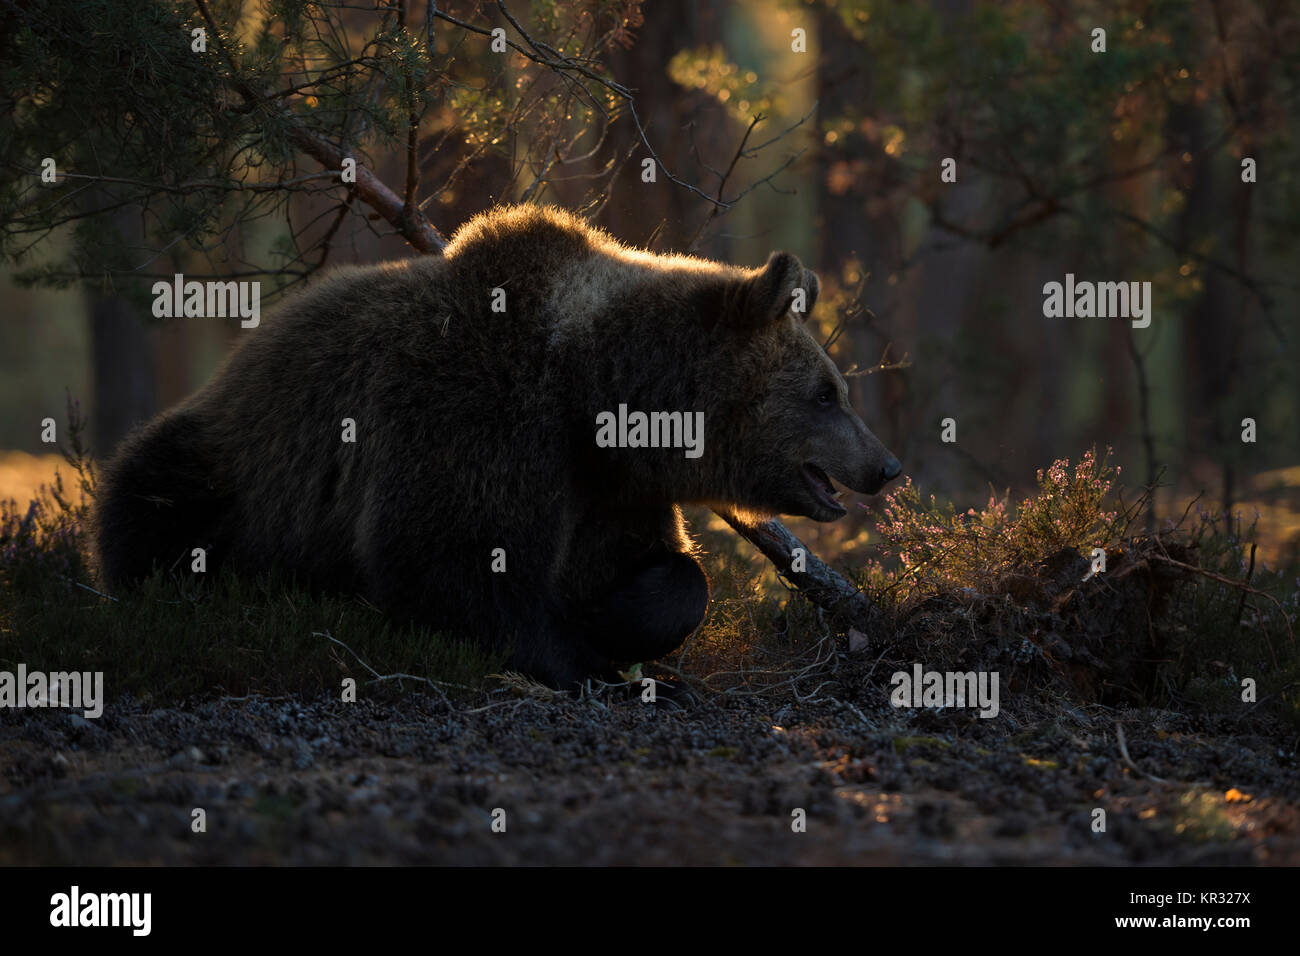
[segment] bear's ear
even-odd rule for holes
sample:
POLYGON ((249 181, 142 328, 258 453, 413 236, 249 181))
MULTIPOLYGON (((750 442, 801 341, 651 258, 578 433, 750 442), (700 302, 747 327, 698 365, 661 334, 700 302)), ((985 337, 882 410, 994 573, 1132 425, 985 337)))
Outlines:
POLYGON ((738 307, 734 320, 742 324, 758 327, 783 318, 792 308, 802 321, 810 315, 819 291, 819 281, 814 273, 804 268, 797 257, 787 252, 773 252, 764 267, 743 281, 737 303, 738 307))
MULTIPOLYGON (((803 276, 803 282, 801 286, 805 293, 803 309, 796 312, 801 320, 806 321, 811 314, 819 293, 820 284, 816 273, 811 270, 804 269, 803 276)), ((800 303, 794 303, 796 307, 800 303)))

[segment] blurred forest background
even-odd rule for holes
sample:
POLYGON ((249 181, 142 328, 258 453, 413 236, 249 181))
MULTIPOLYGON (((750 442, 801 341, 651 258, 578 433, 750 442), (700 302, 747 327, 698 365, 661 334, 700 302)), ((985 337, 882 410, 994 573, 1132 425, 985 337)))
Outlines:
MULTIPOLYGON (((841 368, 873 371, 852 377, 856 405, 922 491, 965 507, 1033 484, 1035 469, 1109 445, 1130 489, 1159 479, 1158 516, 1177 518, 1192 499, 1258 520, 1266 562, 1294 560, 1300 539, 1300 275, 1300 7, 1290 0, 1127 0, 1091 2, 924 0, 487 2, 43 0, 0 0, 0 450, 0 496, 22 499, 52 468, 40 421, 65 421, 65 393, 80 401, 101 456, 133 425, 200 387, 243 331, 235 319, 153 320, 148 287, 160 277, 261 279, 264 310, 322 268, 433 252, 463 221, 498 202, 551 202, 581 210, 625 242, 758 266, 774 248, 796 252, 823 280, 817 319, 841 368), (1121 319, 1044 318, 1043 283, 1076 279, 1153 283, 1152 324, 1142 330, 1121 319), (337 159, 354 155, 365 172, 356 185, 339 182, 337 159), (40 182, 43 158, 55 158, 58 182, 40 182), (943 419, 956 420, 956 443, 940 441, 943 419), (1242 419, 1256 420, 1257 442, 1242 442, 1242 419), (944 158, 955 159, 956 182, 941 180, 944 158), (1243 182, 1244 159, 1254 159, 1255 182, 1243 182)), ((796 531, 833 554, 867 542, 865 511, 834 528, 800 526, 796 531)))

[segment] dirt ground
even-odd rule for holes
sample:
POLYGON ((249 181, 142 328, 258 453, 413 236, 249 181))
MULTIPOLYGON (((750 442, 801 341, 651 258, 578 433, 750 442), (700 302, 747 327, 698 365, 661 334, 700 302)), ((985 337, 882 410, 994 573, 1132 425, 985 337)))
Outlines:
POLYGON ((93 722, 65 711, 0 711, 0 864, 916 864, 1300 864, 1300 783, 1293 737, 1239 733, 1227 719, 1215 725, 1164 711, 1062 707, 1050 720, 1028 720, 1011 700, 989 721, 968 711, 894 710, 880 690, 852 692, 853 676, 841 675, 840 698, 805 704, 725 695, 680 711, 648 706, 635 699, 541 700, 504 689, 477 711, 412 690, 379 703, 229 697, 155 709, 121 700, 93 722), (504 810, 505 832, 492 830, 496 808, 504 810), (206 815, 206 832, 194 832, 195 809, 206 815), (1105 811, 1105 832, 1093 832, 1097 808, 1105 811), (1123 727, 1129 757, 1118 746, 1116 724, 1123 727))

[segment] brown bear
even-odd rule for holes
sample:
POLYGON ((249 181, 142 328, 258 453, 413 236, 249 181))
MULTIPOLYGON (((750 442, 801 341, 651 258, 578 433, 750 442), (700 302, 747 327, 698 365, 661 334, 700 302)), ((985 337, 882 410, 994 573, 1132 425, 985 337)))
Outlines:
POLYGON ((848 405, 846 381, 803 324, 818 294, 818 278, 789 253, 774 253, 760 270, 631 249, 559 209, 521 206, 486 212, 457 231, 443 256, 338 270, 252 330, 211 383, 131 436, 105 468, 96 511, 100 573, 111 588, 124 586, 205 548, 208 572, 227 564, 238 572, 286 571, 314 588, 362 594, 394 617, 510 651, 513 666, 553 686, 572 688, 592 675, 611 676, 617 663, 654 660, 677 648, 703 620, 709 595, 707 578, 692 555, 679 506, 690 503, 832 520, 846 513, 831 480, 873 494, 901 468, 848 405))

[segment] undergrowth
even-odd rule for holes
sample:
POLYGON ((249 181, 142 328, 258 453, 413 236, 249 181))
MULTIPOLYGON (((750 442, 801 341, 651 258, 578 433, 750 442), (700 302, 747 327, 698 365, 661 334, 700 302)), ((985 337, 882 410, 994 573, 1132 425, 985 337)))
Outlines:
POLYGON ((368 695, 429 686, 450 697, 473 697, 489 674, 501 670, 504 661, 471 645, 420 629, 396 626, 365 601, 344 596, 312 595, 288 582, 267 577, 245 580, 223 572, 199 587, 159 571, 129 594, 112 595, 99 591, 90 562, 89 522, 96 472, 82 440, 84 425, 76 405, 69 402, 69 442, 63 453, 76 480, 75 491, 68 488, 60 474, 24 507, 13 501, 0 502, 0 669, 12 671, 21 662, 34 671, 103 671, 109 687, 143 700, 170 700, 208 694, 341 694, 342 680, 351 676, 368 695), (376 675, 408 674, 405 678, 377 680, 376 675))
MULTIPOLYGON (((1300 657, 1294 635, 1300 604, 1298 568, 1270 568, 1255 558, 1253 525, 1193 508, 1152 532, 1141 525, 1150 503, 1149 489, 1125 504, 1108 454, 1089 451, 1073 466, 1063 459, 1038 472, 1035 491, 1019 501, 993 494, 984 508, 962 510, 922 494, 909 480, 884 499, 874 557, 849 572, 854 582, 888 613, 891 633, 867 646, 858 633, 841 638, 840 650, 870 652, 876 677, 916 661, 938 670, 995 670, 1009 692, 1035 695, 1044 702, 1063 696, 1078 703, 1169 708, 1241 717, 1251 712, 1300 723, 1300 657), (1243 700, 1248 677, 1255 682, 1255 703, 1243 700)), ((853 675, 840 672, 823 651, 832 634, 824 615, 777 576, 734 558, 722 536, 706 536, 709 547, 728 556, 714 577, 715 601, 707 624, 691 648, 696 678, 727 693, 765 693, 781 686, 799 697, 849 693, 853 675)))
POLYGON ((1120 468, 1108 466, 1108 454, 1100 457, 1090 449, 1071 471, 1068 460, 1058 460, 1049 469, 1037 471, 1037 492, 1013 507, 1009 494, 991 495, 984 510, 957 511, 952 502, 940 505, 932 494, 927 505, 910 479, 886 497, 882 519, 877 524, 882 559, 897 558, 897 565, 892 574, 878 565, 878 581, 891 593, 896 608, 922 598, 959 589, 992 590, 1006 574, 1022 570, 1070 547, 1085 554, 1116 541, 1131 514, 1111 504, 1110 494, 1120 468))
MULTIPOLYGON (((917 660, 939 670, 998 669, 1009 692, 1070 697, 1076 701, 1241 713, 1243 680, 1256 681, 1259 709, 1300 721, 1300 659, 1294 635, 1300 604, 1298 569, 1269 568, 1255 557, 1253 526, 1195 509, 1153 532, 1133 528, 1150 503, 1146 492, 1127 506, 1117 492, 1119 469, 1091 450, 1072 467, 1065 459, 1038 473, 1035 492, 1018 501, 992 494, 984 508, 961 511, 906 482, 884 499, 875 557, 847 573, 888 615, 892 632, 883 640, 841 630, 726 530, 702 534, 714 593, 706 624, 678 651, 658 664, 709 693, 766 695, 805 701, 855 695, 853 657, 866 654, 885 670, 917 660), (1107 567, 1093 573, 1101 552, 1107 567)), ((0 502, 0 669, 103 670, 118 692, 162 700, 209 694, 337 693, 344 676, 383 690, 431 682, 440 694, 477 694, 505 662, 473 646, 419 629, 397 627, 362 599, 307 594, 290 582, 219 575, 198 589, 160 571, 131 594, 109 595, 98 590, 89 556, 88 527, 96 473, 81 439, 84 422, 70 401, 67 458, 73 482, 59 476, 30 503, 0 502)))

